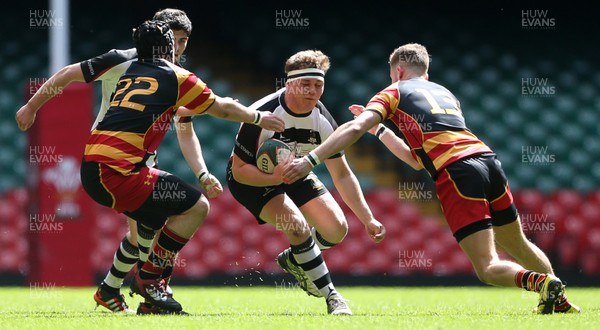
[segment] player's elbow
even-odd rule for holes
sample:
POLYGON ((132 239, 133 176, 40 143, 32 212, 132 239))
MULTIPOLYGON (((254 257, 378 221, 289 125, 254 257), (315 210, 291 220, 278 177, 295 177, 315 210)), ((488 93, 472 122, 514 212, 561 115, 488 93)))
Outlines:
POLYGON ((206 113, 214 117, 216 117, 222 119, 227 119, 230 115, 230 105, 227 100, 226 98, 217 97, 215 101, 208 109, 206 113))
POLYGON ((240 183, 245 183, 242 181, 244 181, 243 177, 240 173, 240 171, 235 168, 232 168, 231 170, 232 176, 234 180, 240 183))
POLYGON ((248 183, 245 176, 243 175, 243 171, 240 164, 235 164, 238 162, 234 161, 231 168, 231 172, 233 179, 237 182, 244 184, 248 184, 248 183))
POLYGON ((365 126, 360 123, 352 121, 352 122, 347 123, 347 125, 345 129, 348 135, 350 135, 353 139, 357 139, 361 136, 366 132, 368 128, 362 127, 365 126))
POLYGON ((409 162, 408 165, 411 166, 414 170, 419 171, 423 169, 423 167, 417 162, 409 162))

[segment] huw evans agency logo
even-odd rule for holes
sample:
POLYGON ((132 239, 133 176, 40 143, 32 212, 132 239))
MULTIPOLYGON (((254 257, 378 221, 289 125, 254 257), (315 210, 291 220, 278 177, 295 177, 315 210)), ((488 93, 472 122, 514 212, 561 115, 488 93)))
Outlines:
POLYGON ((47 10, 29 10, 29 24, 31 29, 47 29, 53 27, 63 27, 63 18, 58 16, 55 10, 47 10))
POLYGON ((289 30, 297 29, 295 30, 304 29, 308 29, 310 22, 308 17, 303 17, 302 10, 275 10, 275 25, 277 29, 291 29, 289 30))
POLYGON ((521 78, 521 90, 523 96, 532 97, 548 97, 556 95, 556 87, 549 83, 548 78, 521 78))
POLYGON ((535 29, 542 30, 555 29, 556 25, 556 21, 554 17, 550 17, 548 14, 548 10, 521 10, 521 23, 522 29, 535 29))
POLYGON ((549 165, 555 163, 556 159, 555 155, 550 153, 548 150, 548 146, 522 146, 522 163, 526 164, 535 165, 549 165))

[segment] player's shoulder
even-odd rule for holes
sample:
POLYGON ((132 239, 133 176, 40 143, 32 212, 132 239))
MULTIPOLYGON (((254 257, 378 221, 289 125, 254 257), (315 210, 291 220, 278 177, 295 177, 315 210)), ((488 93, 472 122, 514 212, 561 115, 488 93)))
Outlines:
POLYGON ((329 119, 330 117, 331 119, 333 118, 331 114, 324 104, 319 100, 315 106, 315 107, 320 115, 329 119))
POLYGON ((127 61, 132 60, 137 58, 137 51, 134 47, 129 49, 124 49, 126 50, 120 49, 114 49, 110 50, 107 54, 116 58, 123 59, 121 60, 127 61))
POLYGON ((277 108, 281 106, 281 102, 284 102, 283 99, 285 88, 283 88, 275 92, 267 95, 256 101, 249 106, 249 108, 254 110, 261 111, 265 111, 274 112, 277 108))
POLYGON ((120 49, 112 49, 105 53, 89 59, 80 62, 80 67, 83 72, 85 81, 90 82, 94 80, 104 80, 106 76, 110 76, 110 71, 123 73, 119 70, 111 70, 116 67, 121 66, 125 63, 130 63, 137 58, 137 52, 135 48, 134 48, 124 50, 120 49))
POLYGON ((115 65, 124 62, 132 60, 137 58, 137 52, 135 48, 129 49, 112 49, 105 53, 92 58, 85 61, 101 61, 115 65))
POLYGON ((155 65, 164 71, 168 74, 176 77, 178 81, 182 82, 185 81, 191 81, 195 84, 199 79, 194 73, 176 64, 166 60, 162 59, 155 65))

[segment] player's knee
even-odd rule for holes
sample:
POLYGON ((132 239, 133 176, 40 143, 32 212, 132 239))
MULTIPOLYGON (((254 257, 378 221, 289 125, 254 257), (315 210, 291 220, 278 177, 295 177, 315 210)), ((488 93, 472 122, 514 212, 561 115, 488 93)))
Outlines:
POLYGON ((337 222, 329 232, 328 235, 322 235, 324 239, 332 243, 337 244, 341 243, 346 236, 348 232, 348 225, 344 218, 342 220, 337 222))
POLYGON ((490 265, 492 264, 480 267, 475 267, 475 271, 478 278, 481 282, 490 285, 496 282, 495 280, 495 276, 496 274, 494 273, 492 265, 490 265))
POLYGON ((210 205, 207 199, 203 197, 199 199, 198 200, 190 210, 191 216, 192 214, 194 218, 196 218, 201 224, 208 215, 210 210, 210 205))
POLYGON ((476 268, 476 275, 479 280, 483 283, 486 284, 490 284, 489 277, 485 270, 477 270, 476 268))
POLYGON ((300 218, 292 218, 291 226, 282 229, 290 239, 298 240, 309 236, 310 232, 308 224, 300 218))

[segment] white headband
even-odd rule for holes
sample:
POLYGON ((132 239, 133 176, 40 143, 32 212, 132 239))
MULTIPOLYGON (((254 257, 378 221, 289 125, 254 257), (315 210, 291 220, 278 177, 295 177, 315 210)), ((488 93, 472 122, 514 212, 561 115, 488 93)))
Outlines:
POLYGON ((287 75, 287 82, 289 82, 300 79, 316 79, 322 81, 324 81, 325 72, 323 70, 315 68, 307 68, 305 69, 293 70, 288 72, 287 75))

